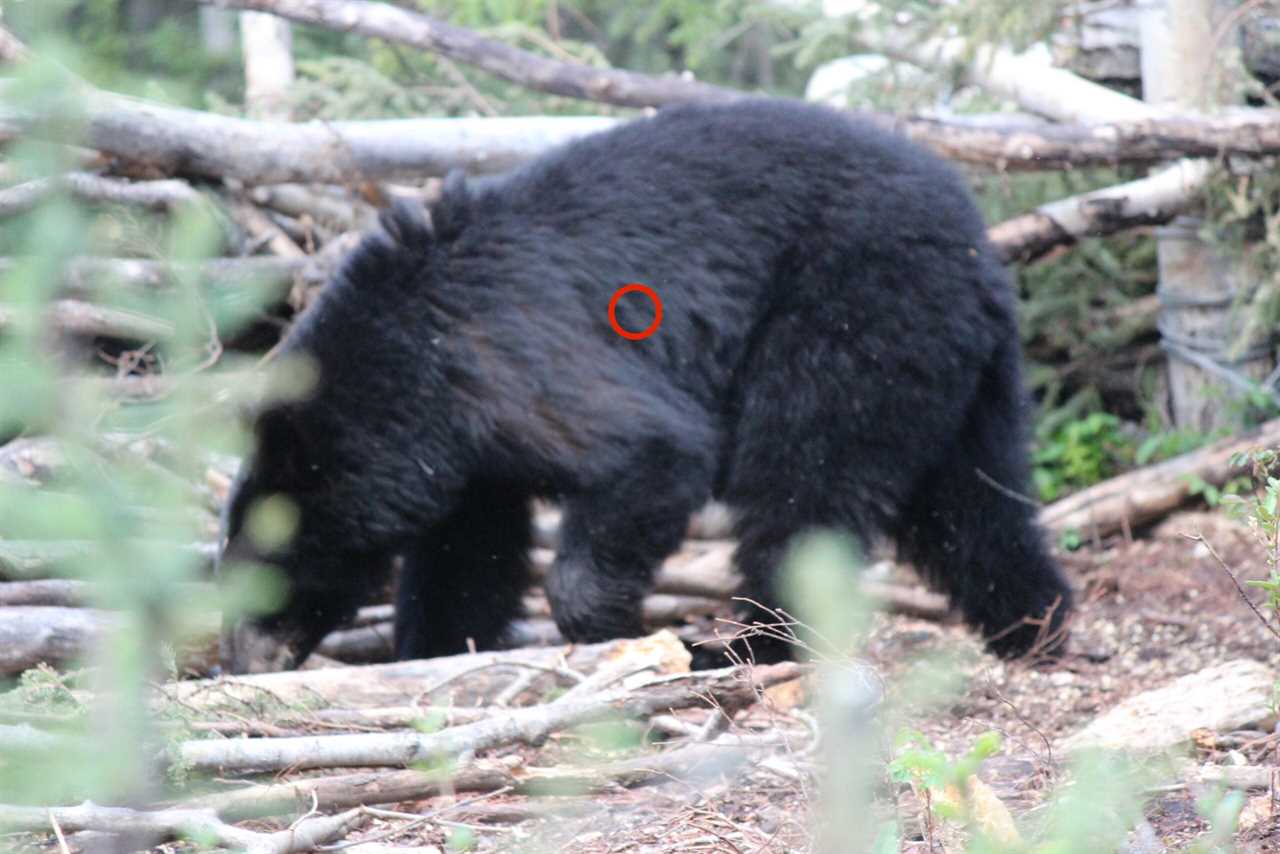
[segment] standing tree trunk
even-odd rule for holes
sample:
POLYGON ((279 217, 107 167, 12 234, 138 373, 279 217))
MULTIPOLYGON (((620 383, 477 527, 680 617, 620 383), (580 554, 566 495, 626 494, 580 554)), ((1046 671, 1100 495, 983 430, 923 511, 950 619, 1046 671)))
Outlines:
POLYGON ((273 15, 256 12, 241 12, 240 23, 246 83, 246 106, 251 117, 262 119, 270 118, 288 119, 288 93, 294 78, 292 50, 291 25, 286 21, 273 15))
MULTIPOLYGON (((1237 426, 1244 408, 1229 406, 1253 381, 1267 377, 1271 363, 1269 336, 1241 341, 1248 309, 1245 298, 1249 287, 1247 263, 1208 244, 1198 235, 1204 220, 1195 216, 1184 216, 1157 230, 1162 344, 1168 355, 1169 406, 1176 426, 1206 432, 1222 426, 1237 426)), ((1215 39, 1214 0, 1166 0, 1142 7, 1140 22, 1142 75, 1145 101, 1204 111, 1220 101, 1226 83, 1215 39)))

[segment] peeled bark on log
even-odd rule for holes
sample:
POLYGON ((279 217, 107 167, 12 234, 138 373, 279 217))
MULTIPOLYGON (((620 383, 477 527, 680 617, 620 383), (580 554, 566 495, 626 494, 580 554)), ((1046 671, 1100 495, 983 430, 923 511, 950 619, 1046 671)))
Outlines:
MULTIPOLYGON (((1083 124, 1024 123, 994 124, 965 123, 961 118, 935 119, 914 116, 902 120, 897 129, 909 137, 951 160, 990 167, 1002 171, 1057 171, 1090 166, 1157 163, 1182 157, 1263 156, 1274 155, 1280 148, 1280 114, 1275 110, 1240 109, 1220 115, 1170 115, 1166 117, 1083 124)), ((889 125, 890 121, 878 114, 868 115, 874 122, 889 125)))
MULTIPOLYGON (((658 593, 652 593, 644 598, 642 603, 643 619, 646 626, 655 629, 677 623, 689 618, 714 614, 726 605, 726 599, 697 595, 658 593)), ((526 617, 550 617, 551 612, 548 600, 540 593, 526 597, 524 603, 524 612, 526 617)))
POLYGON ((1241 471, 1230 463, 1232 456, 1255 449, 1280 446, 1280 419, 1273 419, 1248 433, 1225 439, 1184 455, 1104 481, 1045 507, 1040 514, 1041 523, 1056 531, 1078 530, 1104 537, 1125 527, 1136 527, 1165 516, 1193 498, 1191 490, 1194 478, 1213 485, 1221 485, 1241 471))
POLYGON ((1167 223, 1194 203, 1212 171, 1209 162, 1204 160, 1184 160, 1147 178, 1063 199, 1040 206, 1035 211, 1012 218, 989 229, 988 235, 1006 263, 1029 263, 1058 247, 1072 244, 1085 237, 1108 235, 1136 226, 1167 223))
MULTIPOLYGON (((1118 121, 1165 116, 1167 112, 1052 65, 1047 54, 1032 49, 1019 54, 1006 47, 982 45, 974 49, 969 40, 960 36, 922 37, 918 29, 908 26, 858 27, 857 38, 865 50, 886 55, 925 68, 959 70, 967 80, 1034 113, 1069 122, 1118 121)), ((851 13, 845 4, 836 4, 822 16, 833 19, 854 15, 865 16, 884 11, 872 3, 864 3, 851 13)))
POLYGON ((322 640, 316 650, 321 655, 347 663, 387 662, 395 659, 394 632, 393 622, 388 621, 332 631, 322 640))
POLYGON ((423 799, 451 792, 493 791, 515 785, 515 777, 507 769, 471 767, 445 779, 437 772, 412 770, 385 772, 366 772, 243 787, 233 791, 203 796, 183 804, 184 808, 211 810, 224 820, 232 821, 308 812, 313 806, 321 811, 365 805, 396 803, 423 799))

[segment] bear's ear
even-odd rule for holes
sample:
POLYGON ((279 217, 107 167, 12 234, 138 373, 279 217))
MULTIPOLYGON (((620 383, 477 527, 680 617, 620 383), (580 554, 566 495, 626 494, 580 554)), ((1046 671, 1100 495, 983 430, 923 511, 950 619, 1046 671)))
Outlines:
POLYGON ((444 182, 440 200, 431 208, 431 218, 435 232, 441 240, 448 240, 454 238, 463 230, 470 218, 470 191, 467 185, 465 173, 458 168, 449 172, 444 182))
POLYGON ((434 241, 434 233, 432 222, 426 208, 420 201, 401 197, 394 199, 389 207, 382 210, 378 216, 380 228, 393 243, 412 250, 425 248, 434 241))

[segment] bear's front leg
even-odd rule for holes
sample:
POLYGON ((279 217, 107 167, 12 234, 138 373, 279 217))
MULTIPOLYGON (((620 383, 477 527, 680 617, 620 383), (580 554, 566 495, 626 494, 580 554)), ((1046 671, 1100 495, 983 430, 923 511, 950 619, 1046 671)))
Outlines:
POLYGON ((402 660, 465 653, 471 645, 480 650, 496 647, 509 623, 519 615, 522 597, 529 584, 528 555, 532 542, 528 492, 511 484, 476 481, 467 487, 453 512, 406 548, 396 599, 395 640, 397 658, 402 660))
POLYGON ((565 502, 558 553, 546 586, 554 620, 565 638, 574 642, 591 642, 643 635, 642 600, 650 588, 654 570, 681 544, 691 513, 705 502, 709 489, 709 466, 696 454, 677 454, 668 447, 649 447, 635 458, 644 461, 628 468, 601 488, 573 496, 565 502))

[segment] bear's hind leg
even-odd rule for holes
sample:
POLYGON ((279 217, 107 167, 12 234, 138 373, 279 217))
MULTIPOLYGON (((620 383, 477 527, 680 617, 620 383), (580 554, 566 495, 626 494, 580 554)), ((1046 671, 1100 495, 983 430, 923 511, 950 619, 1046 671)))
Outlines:
POLYGON ((962 430, 937 465, 928 471, 904 508, 895 533, 901 553, 934 584, 948 593, 968 624, 982 632, 991 650, 1003 657, 1059 650, 1065 638, 1063 623, 1072 605, 1071 590, 1050 554, 1036 519, 1038 507, 1023 495, 1029 482, 1021 383, 1015 340, 1003 344, 988 367, 962 430))
POLYGON ((528 556, 532 541, 528 492, 508 484, 483 482, 470 485, 456 509, 430 531, 413 541, 406 550, 397 595, 395 625, 396 654, 398 659, 425 658, 467 652, 469 640, 479 650, 497 646, 505 629, 520 612, 522 596, 529 583, 528 556))

